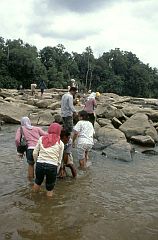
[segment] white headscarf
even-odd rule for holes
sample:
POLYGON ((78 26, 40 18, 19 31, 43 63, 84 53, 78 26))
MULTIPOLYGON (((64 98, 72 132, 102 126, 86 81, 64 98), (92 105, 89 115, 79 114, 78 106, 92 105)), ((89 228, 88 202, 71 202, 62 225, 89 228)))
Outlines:
POLYGON ((31 129, 34 127, 32 127, 30 119, 27 117, 22 117, 21 122, 21 126, 25 126, 27 129, 31 129))
POLYGON ((96 95, 95 91, 94 93, 93 91, 87 98, 87 100, 91 99, 95 99, 96 95))

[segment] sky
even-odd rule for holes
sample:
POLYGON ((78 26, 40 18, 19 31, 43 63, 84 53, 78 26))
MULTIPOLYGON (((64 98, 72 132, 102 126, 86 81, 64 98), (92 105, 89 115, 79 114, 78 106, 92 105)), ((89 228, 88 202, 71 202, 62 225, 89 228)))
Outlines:
POLYGON ((21 39, 31 45, 35 45, 40 50, 47 46, 56 46, 62 43, 69 53, 74 52, 81 53, 85 51, 86 47, 90 46, 92 49, 95 57, 101 56, 104 52, 108 52, 112 49, 119 48, 123 51, 128 51, 134 54, 144 63, 154 68, 154 67, 158 68, 158 0, 24 0, 0 0, 0 36, 6 40, 9 39, 21 39))

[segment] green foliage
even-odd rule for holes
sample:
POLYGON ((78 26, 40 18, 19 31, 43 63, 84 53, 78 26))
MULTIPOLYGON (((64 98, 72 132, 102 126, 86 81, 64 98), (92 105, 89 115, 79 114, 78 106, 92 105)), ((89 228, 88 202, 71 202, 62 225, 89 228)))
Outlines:
POLYGON ((122 51, 118 48, 103 53, 99 58, 95 58, 92 50, 90 46, 86 48, 84 52, 80 54, 73 52, 71 54, 66 51, 64 46, 61 43, 54 47, 46 46, 39 53, 36 47, 23 42, 21 39, 15 40, 5 40, 0 36, 0 88, 16 88, 22 84, 24 88, 30 88, 30 84, 34 82, 38 83, 41 78, 46 82, 48 88, 66 88, 70 83, 71 78, 75 78, 80 90, 86 91, 90 89, 93 91, 108 92, 112 92, 121 95, 127 95, 141 97, 158 97, 158 71, 156 68, 152 69, 148 64, 143 64, 136 55, 131 52, 122 51))

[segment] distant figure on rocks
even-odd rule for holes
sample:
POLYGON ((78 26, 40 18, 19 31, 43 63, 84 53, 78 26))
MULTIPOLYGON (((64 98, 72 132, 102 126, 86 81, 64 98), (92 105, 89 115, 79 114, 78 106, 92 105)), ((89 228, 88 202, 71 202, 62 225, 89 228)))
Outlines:
MULTIPOLYGON (((31 181, 34 177, 34 166, 33 151, 35 147, 40 136, 42 136, 48 134, 39 127, 32 126, 31 123, 30 119, 27 117, 22 117, 21 122, 21 127, 18 128, 16 133, 15 140, 15 141, 17 148, 20 142, 21 134, 21 129, 22 127, 23 134, 26 140, 28 147, 26 152, 26 156, 28 164, 28 179, 31 181)), ((23 155, 19 153, 17 153, 19 157, 22 157, 23 155)))
POLYGON ((45 89, 47 88, 45 83, 44 80, 41 79, 39 85, 41 92, 41 97, 42 97, 45 89))
POLYGON ((69 87, 76 87, 76 83, 75 79, 71 79, 71 86, 69 87))
POLYGON ((35 90, 37 86, 37 84, 36 83, 32 83, 31 86, 31 95, 34 96, 35 94, 35 90))

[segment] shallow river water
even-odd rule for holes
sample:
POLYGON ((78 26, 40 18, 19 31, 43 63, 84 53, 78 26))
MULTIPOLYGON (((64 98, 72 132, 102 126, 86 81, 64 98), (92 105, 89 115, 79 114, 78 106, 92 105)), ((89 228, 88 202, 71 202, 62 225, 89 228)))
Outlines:
POLYGON ((158 156, 148 156, 137 153, 132 162, 128 163, 123 162, 106 158, 99 152, 91 152, 92 165, 85 174, 80 174, 76 180, 69 178, 62 180, 58 180, 55 189, 54 197, 51 199, 46 198, 44 184, 40 193, 32 193, 31 186, 27 179, 27 165, 26 160, 17 161, 14 140, 15 132, 18 126, 8 125, 4 125, 0 134, 0 211, 0 240, 91 240, 158 240, 158 156))

